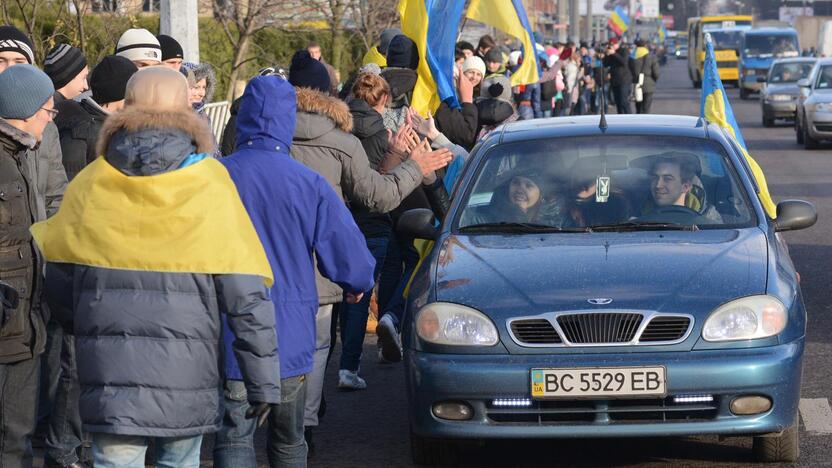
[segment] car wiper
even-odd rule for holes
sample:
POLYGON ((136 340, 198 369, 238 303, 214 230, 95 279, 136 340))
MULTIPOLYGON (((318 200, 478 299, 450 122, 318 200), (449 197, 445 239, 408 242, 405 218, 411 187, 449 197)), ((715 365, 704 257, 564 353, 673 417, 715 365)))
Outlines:
POLYGON ((653 230, 655 231, 662 230, 698 231, 699 227, 695 224, 684 224, 660 222, 650 222, 628 221, 630 222, 603 224, 593 225, 587 228, 594 232, 616 232, 648 230, 653 230))
POLYGON ((511 232, 528 233, 573 232, 590 232, 589 228, 579 227, 559 227, 550 225, 534 223, 510 222, 495 222, 491 223, 485 223, 469 225, 459 228, 459 233, 470 232, 511 232))

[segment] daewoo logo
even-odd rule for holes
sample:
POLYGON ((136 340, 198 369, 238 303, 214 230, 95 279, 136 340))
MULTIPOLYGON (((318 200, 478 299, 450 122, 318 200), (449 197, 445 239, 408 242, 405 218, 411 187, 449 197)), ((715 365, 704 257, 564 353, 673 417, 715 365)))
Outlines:
POLYGON ((613 300, 609 298, 592 298, 587 300, 590 304, 597 305, 607 305, 614 301, 613 300))

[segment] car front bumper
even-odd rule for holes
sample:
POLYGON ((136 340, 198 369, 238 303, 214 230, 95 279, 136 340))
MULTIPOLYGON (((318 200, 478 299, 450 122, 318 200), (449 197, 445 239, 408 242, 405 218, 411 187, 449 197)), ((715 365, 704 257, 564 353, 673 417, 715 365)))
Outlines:
POLYGON ((807 111, 807 118, 810 125, 807 127, 811 136, 817 139, 832 139, 832 111, 825 111, 813 110, 811 111, 807 111))
POLYGON ((511 438, 671 436, 710 434, 737 435, 777 433, 794 424, 799 401, 804 343, 802 338, 791 343, 763 348, 634 354, 516 355, 453 355, 406 351, 405 363, 408 383, 410 420, 413 433, 421 437, 468 439, 511 438), (533 402, 531 408, 494 408, 492 401, 499 398, 530 398, 530 370, 534 368, 652 366, 666 366, 668 398, 650 400, 588 400, 533 402), (752 416, 736 416, 729 410, 732 399, 747 395, 768 396, 774 402, 770 411, 752 416), (431 412, 435 402, 466 402, 473 410, 473 417, 466 421, 451 421, 438 418, 431 412), (690 417, 680 410, 667 410, 672 395, 709 394, 715 396, 709 411, 698 411, 702 406, 691 405, 690 417), (640 409, 644 412, 629 413, 627 408, 640 409))
POLYGON ((754 91, 760 91, 762 87, 762 83, 758 83, 756 75, 744 75, 740 83, 743 89, 754 91))
POLYGON ((772 101, 764 100, 762 106, 762 110, 765 117, 770 118, 794 118, 796 110, 796 105, 795 101, 772 101))

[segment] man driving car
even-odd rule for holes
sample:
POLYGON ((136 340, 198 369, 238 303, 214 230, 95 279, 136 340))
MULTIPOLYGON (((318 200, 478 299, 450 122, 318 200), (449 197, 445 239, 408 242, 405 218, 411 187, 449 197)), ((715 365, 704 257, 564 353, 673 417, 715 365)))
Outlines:
POLYGON ((651 183, 651 193, 656 206, 685 206, 686 194, 691 190, 693 178, 696 174, 696 168, 693 162, 685 158, 681 158, 674 155, 659 156, 652 162, 649 172, 651 183))

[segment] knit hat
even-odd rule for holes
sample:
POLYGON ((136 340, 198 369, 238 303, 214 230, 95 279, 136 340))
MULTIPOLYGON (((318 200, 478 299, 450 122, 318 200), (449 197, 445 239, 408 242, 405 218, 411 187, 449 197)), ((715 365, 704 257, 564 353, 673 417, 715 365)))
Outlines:
POLYGON ((289 76, 289 82, 296 87, 305 87, 320 91, 324 93, 328 93, 330 89, 330 79, 329 74, 325 66, 320 61, 313 59, 307 50, 299 50, 293 56, 291 62, 289 76))
POLYGON ((492 98, 504 101, 510 103, 512 102, 512 93, 510 80, 506 77, 501 75, 493 75, 484 80, 481 86, 481 98, 492 98))
POLYGON ((161 46, 157 38, 146 29, 129 29, 123 33, 118 42, 115 53, 132 61, 152 60, 161 62, 162 58, 161 46))
POLYGON ((128 81, 125 93, 125 105, 151 109, 155 112, 175 112, 185 110, 190 110, 188 86, 186 78, 180 72, 164 67, 149 67, 137 71, 128 81))
POLYGON ((492 47, 485 55, 485 62, 492 63, 504 63, 503 54, 497 49, 492 47))
POLYGON ((115 55, 110 55, 103 58, 101 62, 92 70, 90 77, 90 86, 92 93, 93 100, 99 104, 106 104, 112 102, 116 102, 124 99, 126 86, 128 81, 138 70, 135 64, 127 58, 115 55))
POLYGON ((13 26, 5 25, 0 27, 0 52, 8 51, 17 52, 25 56, 30 64, 34 64, 34 56, 32 43, 26 35, 18 29, 13 26))
POLYGON ((82 51, 75 47, 65 44, 57 44, 47 55, 44 62, 43 70, 51 79, 56 90, 61 89, 74 79, 87 65, 87 61, 82 51))
POLYGON ((161 48, 161 62, 170 59, 184 59, 184 54, 183 49, 179 42, 171 36, 165 35, 156 36, 161 48))
POLYGON ((469 70, 475 70, 479 72, 483 76, 485 76, 486 68, 484 62, 479 57, 475 56, 470 56, 463 62, 462 67, 462 72, 464 73, 469 70))
POLYGON ((32 65, 24 64, 9 68, 0 75, 0 117, 6 119, 26 119, 35 115, 54 94, 53 83, 47 75, 32 65))
POLYGON ((375 63, 369 63, 362 66, 358 69, 357 76, 365 73, 369 73, 377 75, 380 75, 382 71, 380 66, 375 63))
POLYGON ((379 44, 378 49, 381 54, 386 55, 390 43, 396 36, 404 34, 399 28, 390 28, 383 31, 380 36, 380 40, 379 44))
POLYGON ((388 47, 386 58, 388 67, 407 68, 407 69, 416 70, 419 62, 419 52, 416 43, 405 35, 398 35, 392 39, 388 47))

